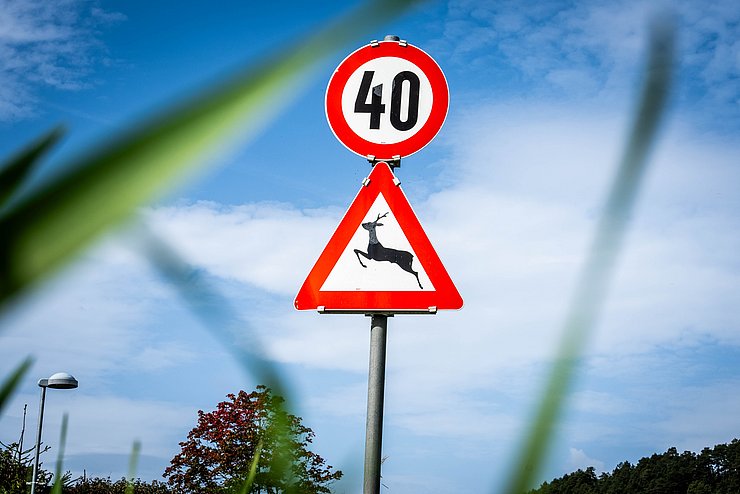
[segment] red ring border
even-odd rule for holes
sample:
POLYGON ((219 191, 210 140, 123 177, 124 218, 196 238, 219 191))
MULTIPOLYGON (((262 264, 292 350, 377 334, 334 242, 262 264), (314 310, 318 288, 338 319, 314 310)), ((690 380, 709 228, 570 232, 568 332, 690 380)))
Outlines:
POLYGON ((327 120, 332 131, 340 142, 351 151, 363 157, 372 155, 378 160, 391 160, 398 156, 402 158, 412 155, 430 143, 440 130, 446 118, 449 107, 449 90, 446 79, 439 65, 425 52, 419 48, 409 44, 403 46, 396 41, 384 41, 374 45, 366 45, 353 52, 341 62, 330 79, 325 96, 325 108, 327 120), (428 120, 415 134, 400 142, 389 144, 376 143, 362 138, 351 129, 342 112, 342 92, 349 78, 364 63, 382 57, 395 57, 404 59, 414 64, 422 70, 430 82, 433 98, 432 109, 428 120))

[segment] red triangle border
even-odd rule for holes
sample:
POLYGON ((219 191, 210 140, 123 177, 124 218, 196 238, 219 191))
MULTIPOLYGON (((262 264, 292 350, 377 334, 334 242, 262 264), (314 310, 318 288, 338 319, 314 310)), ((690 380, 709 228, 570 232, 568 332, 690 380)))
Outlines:
POLYGON ((347 211, 298 292, 294 304, 297 310, 318 310, 322 312, 391 313, 418 312, 429 313, 447 309, 455 310, 462 308, 463 300, 428 238, 389 165, 380 161, 374 167, 365 184, 360 190, 347 211), (381 192, 398 223, 435 289, 422 291, 319 291, 323 285, 377 197, 381 192))

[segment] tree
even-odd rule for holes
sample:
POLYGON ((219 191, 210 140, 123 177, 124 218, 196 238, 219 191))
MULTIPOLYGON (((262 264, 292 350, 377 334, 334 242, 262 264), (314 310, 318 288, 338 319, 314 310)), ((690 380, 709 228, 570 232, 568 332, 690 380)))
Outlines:
POLYGON ((18 445, 14 444, 0 448, 0 494, 20 492, 25 488, 25 482, 30 477, 28 467, 22 463, 18 457, 17 452, 18 445))
POLYGON ((543 483, 538 489, 530 491, 530 493, 545 494, 567 493, 570 494, 593 494, 597 493, 598 478, 597 479, 594 467, 589 467, 584 471, 580 469, 573 473, 564 475, 563 477, 552 481, 543 483))
MULTIPOLYGON (((33 468, 31 455, 30 454, 35 448, 23 451, 20 443, 12 443, 8 445, 0 442, 0 494, 6 494, 25 493, 28 489, 27 482, 31 480, 33 468)), ((40 486, 47 485, 52 477, 52 474, 40 468, 37 475, 40 486)))
POLYGON ((186 441, 179 443, 181 450, 171 461, 163 476, 167 478, 167 482, 179 492, 202 493, 239 492, 250 474, 255 456, 258 456, 253 484, 249 492, 266 492, 270 494, 286 492, 301 494, 330 493, 328 485, 341 478, 342 472, 333 470, 321 456, 307 449, 314 437, 313 431, 303 425, 301 418, 285 412, 283 399, 264 386, 258 386, 256 390, 248 394, 244 391, 227 395, 228 400, 220 403, 213 412, 198 411, 198 425, 189 432, 186 441))

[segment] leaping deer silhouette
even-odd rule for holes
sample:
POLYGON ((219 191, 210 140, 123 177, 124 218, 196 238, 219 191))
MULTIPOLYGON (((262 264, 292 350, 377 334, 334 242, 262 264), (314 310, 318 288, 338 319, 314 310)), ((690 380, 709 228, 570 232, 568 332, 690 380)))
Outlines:
POLYGON ((376 220, 371 222, 362 223, 362 227, 369 231, 369 241, 366 253, 358 249, 353 250, 363 268, 368 268, 361 260, 360 255, 369 260, 382 261, 387 261, 397 265, 405 271, 414 275, 420 288, 423 289, 419 279, 418 272, 413 270, 412 263, 414 256, 409 252, 385 247, 379 242, 376 232, 376 227, 383 226, 383 224, 378 222, 389 214, 387 212, 381 216, 379 213, 376 220))

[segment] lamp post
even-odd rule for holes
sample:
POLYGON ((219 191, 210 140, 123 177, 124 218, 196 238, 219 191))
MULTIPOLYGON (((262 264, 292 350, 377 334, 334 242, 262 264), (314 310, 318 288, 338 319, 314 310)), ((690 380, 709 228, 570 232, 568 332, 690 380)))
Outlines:
POLYGON ((41 394, 38 421, 34 464, 31 485, 31 494, 35 494, 37 480, 42 430, 46 388, 59 389, 73 389, 78 387, 78 381, 71 375, 64 372, 54 374, 47 379, 40 379, 37 384, 41 389, 41 394))

